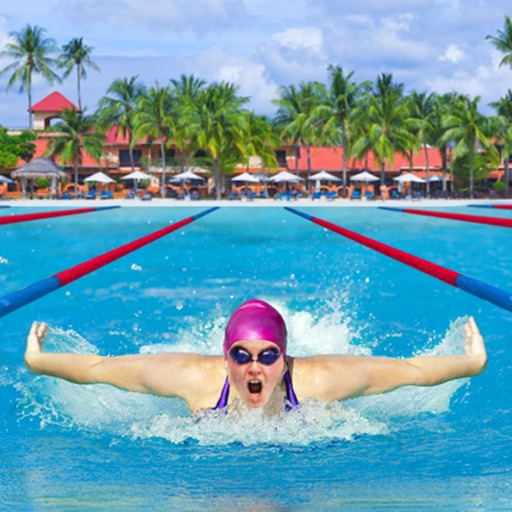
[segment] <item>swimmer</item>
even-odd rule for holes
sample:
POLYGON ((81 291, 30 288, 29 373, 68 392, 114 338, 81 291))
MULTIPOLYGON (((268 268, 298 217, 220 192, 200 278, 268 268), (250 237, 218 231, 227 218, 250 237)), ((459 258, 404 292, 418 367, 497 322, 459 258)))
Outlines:
POLYGON ((303 400, 311 398, 329 403, 365 395, 385 393, 403 386, 433 386, 454 379, 476 376, 485 370, 487 359, 485 345, 473 317, 464 325, 465 343, 463 355, 421 356, 405 359, 335 354, 296 358, 287 355, 287 331, 285 323, 278 311, 264 301, 253 299, 244 303, 233 312, 226 327, 223 348, 224 356, 208 356, 192 353, 167 353, 105 357, 99 355, 54 353, 42 351, 48 329, 46 324, 34 322, 28 335, 25 359, 26 366, 35 373, 61 378, 77 384, 109 384, 123 390, 184 399, 193 413, 211 409, 224 409, 229 411, 241 403, 250 408, 262 408, 271 415, 295 407, 303 400))

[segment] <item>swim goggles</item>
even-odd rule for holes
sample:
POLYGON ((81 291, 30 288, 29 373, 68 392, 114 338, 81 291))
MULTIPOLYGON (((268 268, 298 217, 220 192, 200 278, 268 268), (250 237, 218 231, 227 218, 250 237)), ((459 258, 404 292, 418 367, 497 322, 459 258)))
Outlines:
POLYGON ((265 349, 259 353, 256 359, 253 359, 252 355, 248 351, 241 347, 237 346, 230 349, 229 354, 232 359, 236 364, 241 365, 245 365, 250 363, 254 361, 266 366, 271 366, 278 360, 281 355, 281 353, 278 349, 274 348, 265 349))

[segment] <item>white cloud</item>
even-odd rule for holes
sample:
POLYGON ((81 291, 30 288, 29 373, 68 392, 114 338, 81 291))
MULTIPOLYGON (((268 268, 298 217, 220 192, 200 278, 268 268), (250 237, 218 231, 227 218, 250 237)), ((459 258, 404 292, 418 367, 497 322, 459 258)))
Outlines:
POLYGON ((456 44, 450 44, 445 50, 442 55, 438 56, 440 61, 448 61, 453 63, 457 63, 462 60, 467 58, 467 56, 463 50, 456 44))

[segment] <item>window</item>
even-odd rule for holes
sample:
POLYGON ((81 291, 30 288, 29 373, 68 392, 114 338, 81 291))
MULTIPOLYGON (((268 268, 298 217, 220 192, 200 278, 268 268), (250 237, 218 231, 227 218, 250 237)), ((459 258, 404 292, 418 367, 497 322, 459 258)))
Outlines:
MULTIPOLYGON (((119 150, 119 167, 131 167, 130 154, 129 150, 119 150)), ((142 155, 142 150, 133 150, 133 158, 135 166, 140 167, 140 162, 142 155)))
POLYGON ((277 161, 279 167, 286 167, 287 163, 286 158, 286 151, 284 150, 276 150, 275 153, 277 161))

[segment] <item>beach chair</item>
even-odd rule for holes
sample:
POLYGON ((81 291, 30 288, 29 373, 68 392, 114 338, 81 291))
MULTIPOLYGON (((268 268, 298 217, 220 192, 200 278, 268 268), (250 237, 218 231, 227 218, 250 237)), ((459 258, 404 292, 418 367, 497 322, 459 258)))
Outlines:
POLYGON ((197 190, 193 190, 190 195, 190 199, 193 200, 200 200, 201 196, 200 192, 197 190))
POLYGON ((139 198, 143 201, 148 201, 152 200, 153 196, 149 193, 145 193, 139 198))
POLYGON ((351 193, 350 199, 353 200, 355 199, 360 200, 361 198, 361 191, 359 190, 353 190, 352 195, 351 193))
POLYGON ((102 191, 100 197, 102 199, 113 199, 113 195, 112 192, 108 191, 102 191))
POLYGON ((336 197, 337 199, 337 193, 333 191, 328 191, 326 194, 326 200, 333 201, 336 197))
POLYGON ((373 200, 375 198, 374 193, 370 191, 366 191, 365 196, 367 200, 373 200))
POLYGON ((313 192, 311 196, 312 201, 313 200, 318 199, 320 200, 321 198, 321 192, 319 191, 315 192, 313 192))
POLYGON ((136 196, 136 191, 132 189, 126 194, 125 199, 134 199, 136 196))
POLYGON ((231 191, 229 195, 229 200, 241 200, 241 197, 239 193, 235 191, 231 191))
POLYGON ((88 199, 95 199, 96 197, 96 191, 93 189, 89 189, 89 190, 85 198, 88 199))

